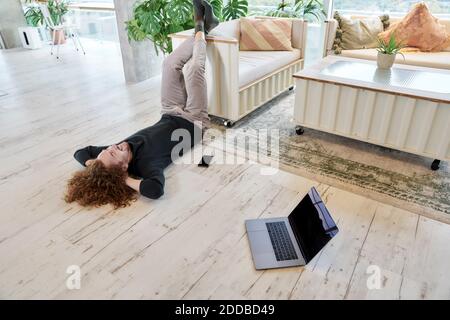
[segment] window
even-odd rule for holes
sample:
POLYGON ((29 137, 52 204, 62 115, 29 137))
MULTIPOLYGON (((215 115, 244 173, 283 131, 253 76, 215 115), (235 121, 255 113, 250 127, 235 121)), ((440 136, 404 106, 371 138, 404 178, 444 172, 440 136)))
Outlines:
POLYGON ((275 8, 278 5, 279 1, 275 0, 248 0, 248 14, 253 15, 263 15, 268 11, 275 8))
MULTIPOLYGON (((351 13, 361 13, 365 14, 370 13, 386 13, 402 15, 408 12, 415 3, 421 2, 418 0, 373 0, 369 1, 365 0, 334 0, 334 10, 347 11, 351 13)), ((436 15, 450 15, 450 0, 424 0, 430 9, 431 12, 436 15)))
POLYGON ((66 19, 80 28, 78 29, 80 36, 103 40, 118 41, 117 27, 113 0, 70 0, 70 4, 71 4, 69 12, 66 19))

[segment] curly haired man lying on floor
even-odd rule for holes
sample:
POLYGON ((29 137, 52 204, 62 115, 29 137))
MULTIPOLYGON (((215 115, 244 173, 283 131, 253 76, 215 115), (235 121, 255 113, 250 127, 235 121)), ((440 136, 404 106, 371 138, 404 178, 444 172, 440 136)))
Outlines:
POLYGON ((205 75, 206 47, 205 34, 218 25, 219 21, 214 15, 211 5, 204 0, 194 0, 195 35, 185 41, 164 60, 163 64, 161 93, 162 117, 156 124, 141 130, 120 142, 109 146, 89 146, 76 151, 73 157, 87 168, 75 173, 68 183, 66 201, 70 203, 75 201, 84 206, 99 206, 111 203, 115 208, 127 206, 136 199, 138 193, 153 200, 163 196, 165 179, 163 171, 172 161, 172 152, 174 148, 181 141, 172 141, 172 132, 182 129, 189 131, 191 141, 187 144, 191 147, 197 142, 195 137, 203 135, 194 133, 209 126, 209 120, 207 109, 207 91, 205 75), (185 76, 181 71, 185 65, 185 76))

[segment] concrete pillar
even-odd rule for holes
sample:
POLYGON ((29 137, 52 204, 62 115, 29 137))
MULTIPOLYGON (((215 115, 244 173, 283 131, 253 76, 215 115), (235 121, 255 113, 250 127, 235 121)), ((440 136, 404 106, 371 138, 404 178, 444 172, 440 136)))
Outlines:
POLYGON ((128 41, 127 32, 125 28, 125 21, 130 20, 132 17, 134 3, 135 5, 136 0, 114 0, 115 10, 117 22, 120 45, 126 82, 134 83, 142 81, 154 76, 160 74, 163 58, 163 54, 160 52, 158 57, 156 54, 153 43, 147 40, 139 42, 133 41, 128 41))
POLYGON ((19 37, 18 28, 22 27, 27 25, 25 19, 24 14, 20 0, 1 0, 0 7, 0 32, 2 36, 6 48, 10 48, 21 47, 22 45, 19 37))

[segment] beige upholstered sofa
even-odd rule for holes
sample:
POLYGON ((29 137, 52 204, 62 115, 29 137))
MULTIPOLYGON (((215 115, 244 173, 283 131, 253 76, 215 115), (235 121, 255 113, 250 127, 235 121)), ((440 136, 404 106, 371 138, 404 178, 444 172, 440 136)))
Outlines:
MULTIPOLYGON (((292 28, 292 43, 293 51, 239 51, 240 27, 239 20, 233 20, 222 23, 207 36, 207 56, 206 71, 208 92, 209 114, 224 119, 224 124, 229 126, 284 91, 293 86, 293 73, 303 68, 303 61, 305 49, 307 23, 300 19, 290 19, 293 21, 292 28)), ((170 35, 172 39, 173 49, 193 34, 193 29, 170 35)), ((260 19, 273 19, 270 17, 253 17, 260 19)))
MULTIPOLYGON (((450 69, 450 47, 441 52, 410 52, 404 53, 405 59, 400 55, 398 55, 395 62, 398 63, 413 65, 444 69, 450 69)), ((332 49, 338 23, 334 18, 325 22, 324 50, 323 55, 326 56, 334 53, 333 49, 332 49)), ((360 49, 358 50, 342 50, 341 56, 371 60, 376 60, 377 54, 376 49, 360 49)), ((440 22, 446 26, 448 31, 450 32, 450 19, 440 19, 440 22)), ((398 21, 401 18, 395 18, 391 17, 390 19, 391 23, 398 21)), ((354 16, 351 18, 358 18, 361 16, 354 16)))

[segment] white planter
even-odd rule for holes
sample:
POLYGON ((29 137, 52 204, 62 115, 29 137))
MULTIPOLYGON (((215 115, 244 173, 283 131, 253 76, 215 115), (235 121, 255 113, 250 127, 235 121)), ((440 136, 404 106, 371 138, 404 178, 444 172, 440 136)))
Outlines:
POLYGON ((393 65, 395 61, 396 55, 397 54, 386 54, 379 52, 378 53, 377 58, 377 62, 378 68, 383 69, 390 69, 393 65))

